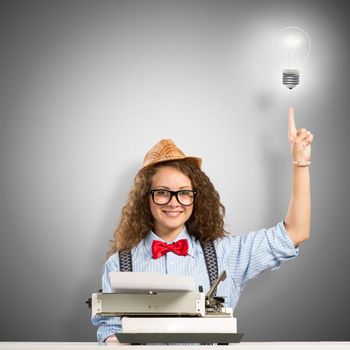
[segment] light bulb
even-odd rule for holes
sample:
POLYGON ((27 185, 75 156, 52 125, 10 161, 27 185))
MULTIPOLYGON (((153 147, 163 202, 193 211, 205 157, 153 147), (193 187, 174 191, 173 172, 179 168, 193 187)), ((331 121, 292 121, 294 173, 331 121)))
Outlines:
POLYGON ((287 88, 292 89, 299 84, 300 76, 300 71, 302 66, 309 54, 311 47, 311 42, 307 33, 300 28, 293 26, 290 26, 283 28, 277 32, 273 41, 273 50, 276 57, 280 64, 280 68, 282 69, 283 77, 282 79, 283 83, 287 88))

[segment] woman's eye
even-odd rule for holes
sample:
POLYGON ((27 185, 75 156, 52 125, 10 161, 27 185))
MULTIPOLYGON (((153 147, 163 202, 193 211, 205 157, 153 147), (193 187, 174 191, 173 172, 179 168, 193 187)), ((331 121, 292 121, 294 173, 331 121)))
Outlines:
POLYGON ((169 192, 165 191, 156 191, 155 194, 159 196, 169 196, 169 192))
POLYGON ((187 196, 192 195, 192 192, 190 191, 183 191, 179 192, 179 195, 183 196, 187 196))

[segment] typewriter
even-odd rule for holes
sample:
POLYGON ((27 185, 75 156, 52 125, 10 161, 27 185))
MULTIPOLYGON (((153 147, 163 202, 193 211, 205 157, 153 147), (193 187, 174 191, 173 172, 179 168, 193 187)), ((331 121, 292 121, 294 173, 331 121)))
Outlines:
POLYGON ((160 291, 151 290, 141 292, 125 293, 93 293, 91 298, 87 302, 91 308, 92 314, 109 317, 120 316, 122 324, 122 332, 115 334, 119 342, 124 343, 136 344, 165 343, 169 344, 174 343, 224 344, 239 343, 244 334, 237 333, 237 319, 233 316, 232 309, 224 307, 224 298, 216 295, 217 285, 227 277, 224 270, 214 282, 206 295, 200 286, 198 292, 188 291, 160 291))

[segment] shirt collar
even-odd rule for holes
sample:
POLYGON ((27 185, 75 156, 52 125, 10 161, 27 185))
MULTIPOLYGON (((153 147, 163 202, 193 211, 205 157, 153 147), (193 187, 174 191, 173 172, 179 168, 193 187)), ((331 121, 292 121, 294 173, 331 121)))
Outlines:
MULTIPOLYGON (((145 251, 145 255, 146 259, 148 259, 152 258, 152 241, 157 240, 165 242, 164 240, 157 235, 152 231, 150 231, 144 239, 143 242, 144 247, 145 251)), ((187 239, 189 244, 188 255, 192 257, 196 257, 196 251, 194 241, 194 237, 189 234, 186 227, 183 228, 183 229, 174 240, 173 242, 175 242, 181 239, 187 239)))

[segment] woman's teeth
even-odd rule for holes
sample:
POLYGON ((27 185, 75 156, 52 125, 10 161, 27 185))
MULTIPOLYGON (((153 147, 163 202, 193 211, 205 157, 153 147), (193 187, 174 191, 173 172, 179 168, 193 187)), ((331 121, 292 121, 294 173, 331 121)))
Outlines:
POLYGON ((164 212, 165 214, 172 217, 176 217, 180 215, 182 213, 177 211, 176 212, 166 211, 164 211, 164 212))

